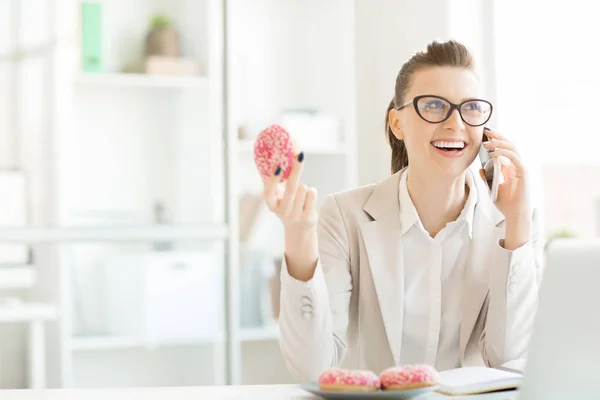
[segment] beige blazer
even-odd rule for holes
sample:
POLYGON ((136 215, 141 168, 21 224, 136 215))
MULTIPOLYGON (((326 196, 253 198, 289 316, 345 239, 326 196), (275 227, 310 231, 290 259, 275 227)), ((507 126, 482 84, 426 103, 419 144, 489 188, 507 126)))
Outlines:
MULTIPOLYGON (((319 225, 319 260, 313 279, 307 282, 298 281, 289 276, 284 260, 281 277, 280 347, 288 368, 301 381, 316 380, 322 371, 333 366, 371 370, 378 373, 391 366, 399 365, 403 322, 403 264, 399 200, 399 171, 382 182, 327 196, 321 207, 319 225)), ((499 242, 504 236, 504 217, 490 200, 487 186, 479 176, 473 176, 478 191, 473 228, 473 236, 466 268, 466 279, 462 305, 460 351, 463 366, 477 365, 521 367, 524 361, 538 299, 538 288, 542 251, 538 212, 534 212, 534 227, 532 240, 513 252, 503 249, 499 242)))

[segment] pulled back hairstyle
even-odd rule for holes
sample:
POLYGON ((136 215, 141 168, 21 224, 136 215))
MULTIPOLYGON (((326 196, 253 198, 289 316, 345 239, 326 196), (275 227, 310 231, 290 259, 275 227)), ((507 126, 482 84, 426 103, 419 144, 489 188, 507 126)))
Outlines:
POLYGON ((414 74, 423 69, 434 67, 459 67, 475 71, 475 65, 473 57, 469 50, 462 44, 454 40, 442 42, 435 41, 428 44, 426 50, 415 53, 402 67, 399 72, 396 79, 394 96, 390 102, 386 112, 385 123, 385 129, 388 143, 392 149, 391 166, 392 175, 408 165, 408 156, 404 141, 396 138, 389 124, 389 114, 391 110, 397 108, 406 101, 405 96, 409 89, 414 74))

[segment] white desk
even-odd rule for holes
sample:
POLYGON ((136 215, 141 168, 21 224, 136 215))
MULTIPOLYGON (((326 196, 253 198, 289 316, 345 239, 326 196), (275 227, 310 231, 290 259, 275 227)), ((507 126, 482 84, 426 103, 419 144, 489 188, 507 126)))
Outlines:
MULTIPOLYGON (((273 400, 278 399, 315 400, 320 398, 302 390, 296 385, 256 385, 252 386, 215 386, 176 388, 112 389, 85 389, 63 390, 10 390, 0 391, 0 399, 5 400, 140 400, 193 400, 208 399, 212 400, 225 399, 250 399, 273 400)), ((446 399, 459 400, 463 399, 474 400, 514 400, 515 392, 503 392, 483 395, 466 397, 458 396, 449 397, 434 393, 419 397, 414 400, 441 400, 446 399)))

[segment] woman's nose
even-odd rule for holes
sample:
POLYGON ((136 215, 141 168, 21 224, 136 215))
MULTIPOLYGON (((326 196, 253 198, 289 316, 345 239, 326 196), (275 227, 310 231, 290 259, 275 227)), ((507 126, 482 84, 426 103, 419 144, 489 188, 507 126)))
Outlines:
POLYGON ((455 131, 460 131, 465 129, 465 126, 463 121, 458 110, 456 109, 451 112, 451 114, 449 117, 445 122, 445 128, 454 130, 455 131))

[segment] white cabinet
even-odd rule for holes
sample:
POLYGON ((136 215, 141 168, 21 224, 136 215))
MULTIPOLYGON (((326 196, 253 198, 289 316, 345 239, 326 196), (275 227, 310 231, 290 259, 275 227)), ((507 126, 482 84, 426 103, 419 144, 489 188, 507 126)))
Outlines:
POLYGON ((137 338, 154 343, 176 340, 218 340, 223 330, 223 312, 224 308, 223 271, 222 263, 217 253, 208 251, 199 251, 191 252, 165 251, 160 252, 120 254, 108 257, 102 268, 106 272, 107 334, 111 336, 120 336, 137 338))

